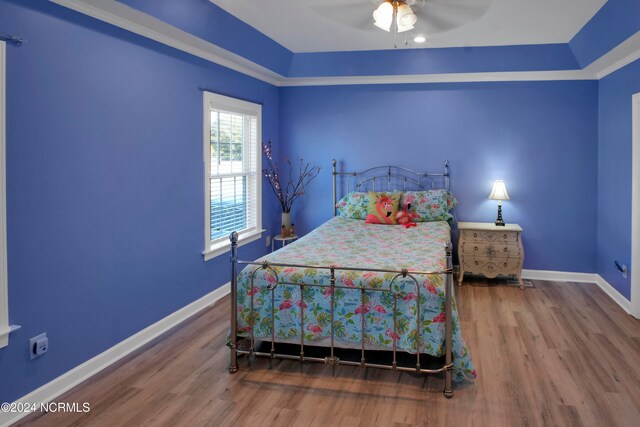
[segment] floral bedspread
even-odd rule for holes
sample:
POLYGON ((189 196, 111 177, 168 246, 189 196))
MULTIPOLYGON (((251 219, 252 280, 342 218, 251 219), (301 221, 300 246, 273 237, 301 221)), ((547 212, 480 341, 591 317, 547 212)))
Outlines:
MULTIPOLYGON (((415 353, 418 348, 417 319, 417 306, 419 302, 421 326, 420 351, 435 356, 443 356, 445 351, 445 320, 444 275, 415 275, 420 285, 419 301, 415 283, 408 279, 396 280, 391 288, 397 297, 397 326, 395 332, 393 325, 394 295, 390 292, 376 291, 372 289, 390 289, 390 281, 396 275, 389 273, 363 272, 336 270, 337 284, 353 289, 336 289, 334 326, 336 346, 359 347, 361 342, 362 320, 364 316, 367 348, 392 349, 394 339, 399 350, 415 353), (360 288, 366 288, 363 305, 360 288)), ((274 263, 353 267, 417 271, 442 271, 446 266, 444 246, 450 239, 450 226, 444 221, 418 223, 416 227, 407 228, 396 225, 365 224, 362 220, 335 217, 297 241, 259 260, 274 263)), ((311 268, 275 267, 279 282, 274 291, 275 340, 292 341, 300 338, 300 312, 304 309, 305 342, 320 341, 330 336, 331 330, 329 270, 311 268), (282 282, 321 284, 327 287, 306 286, 302 297, 299 286, 282 284, 282 282)), ((246 337, 254 324, 254 338, 271 339, 271 319, 272 311, 271 292, 267 286, 277 281, 271 272, 260 268, 256 273, 252 288, 250 277, 256 266, 250 265, 238 276, 238 331, 246 337), (250 315, 251 297, 253 297, 253 320, 250 315)), ((454 297, 453 304, 453 346, 454 380, 475 379, 476 373, 460 331, 460 322, 454 297)))

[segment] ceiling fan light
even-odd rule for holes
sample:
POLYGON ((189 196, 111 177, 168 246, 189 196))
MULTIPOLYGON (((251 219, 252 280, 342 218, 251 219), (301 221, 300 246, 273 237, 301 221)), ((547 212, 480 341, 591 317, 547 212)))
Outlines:
POLYGON ((374 24, 375 26, 384 30, 388 32, 390 32, 391 24, 390 20, 389 22, 375 21, 374 24))
POLYGON ((402 25, 398 25, 397 28, 397 32, 400 33, 408 31, 414 29, 414 27, 413 25, 407 26, 402 25))
POLYGON ((374 25, 384 30, 389 32, 392 24, 394 10, 392 4, 386 1, 379 5, 377 9, 373 13, 373 17, 375 21, 374 25))
POLYGON ((404 26, 414 26, 414 25, 417 21, 417 17, 415 14, 411 13, 398 18, 399 23, 404 26))
POLYGON ((398 32, 402 32, 407 31, 414 28, 414 24, 415 24, 417 20, 417 16, 413 12, 410 6, 406 4, 400 4, 397 9, 397 22, 398 32))
POLYGON ((385 1, 379 5, 373 13, 373 16, 376 21, 381 20, 392 20, 393 16, 394 8, 390 2, 385 1))
POLYGON ((397 10, 398 18, 399 18, 405 15, 413 14, 413 12, 410 6, 405 3, 402 3, 398 5, 397 10))

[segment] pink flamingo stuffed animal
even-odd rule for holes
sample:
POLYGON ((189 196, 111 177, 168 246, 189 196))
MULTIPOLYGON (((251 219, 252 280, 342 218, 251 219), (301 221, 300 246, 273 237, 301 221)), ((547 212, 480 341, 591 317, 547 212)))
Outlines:
POLYGON ((396 214, 396 220, 398 224, 403 225, 407 228, 413 227, 418 225, 412 220, 419 218, 419 214, 416 213, 409 210, 411 206, 410 203, 405 205, 404 210, 396 214))

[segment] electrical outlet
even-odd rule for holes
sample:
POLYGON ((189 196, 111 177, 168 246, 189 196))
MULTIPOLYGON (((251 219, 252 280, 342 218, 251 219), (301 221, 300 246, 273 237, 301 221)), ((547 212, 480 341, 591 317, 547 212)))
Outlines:
POLYGON ((38 357, 42 355, 48 351, 48 339, 46 333, 44 333, 32 338, 31 338, 29 342, 29 346, 30 358, 33 359, 38 357))
POLYGON ((266 242, 266 247, 269 247, 271 243, 271 236, 269 235, 267 235, 265 240, 266 242))
POLYGON ((614 265, 616 269, 620 272, 623 278, 627 279, 628 275, 628 268, 626 265, 622 265, 616 260, 614 260, 614 265))

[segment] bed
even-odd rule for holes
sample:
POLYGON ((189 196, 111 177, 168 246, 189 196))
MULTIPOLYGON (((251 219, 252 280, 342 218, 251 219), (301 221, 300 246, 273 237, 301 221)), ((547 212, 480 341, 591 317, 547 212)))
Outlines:
MULTIPOLYGON (((232 307, 230 344, 231 352, 230 373, 238 370, 237 355, 262 356, 334 364, 354 365, 428 374, 445 373, 444 395, 453 396, 452 382, 475 378, 476 373, 460 331, 460 324, 453 291, 450 232, 448 221, 420 222, 411 227, 366 224, 364 220, 335 216, 297 241, 255 261, 239 261, 237 254, 237 235, 231 234, 231 281, 232 307), (393 355, 389 364, 371 363, 366 357, 372 351, 387 351, 393 355), (359 349, 360 361, 347 360, 337 356, 336 349, 359 349), (426 354, 442 358, 441 366, 428 369, 421 364, 426 354), (296 344, 297 354, 282 354, 275 343, 296 344), (402 366, 398 361, 398 353, 410 354, 414 361, 412 366, 402 366), (323 356, 304 354, 309 346, 327 348, 323 356), (248 348, 239 348, 238 339, 247 339, 248 348), (267 342, 267 349, 257 347, 259 342, 267 342), (237 275, 239 265, 247 266, 237 275)), ((336 216, 338 177, 345 177, 343 188, 361 190, 365 187, 375 192, 382 189, 435 188, 449 188, 448 162, 441 174, 418 174, 403 168, 386 166, 353 173, 338 172, 335 160, 333 166, 333 203, 336 216)))

